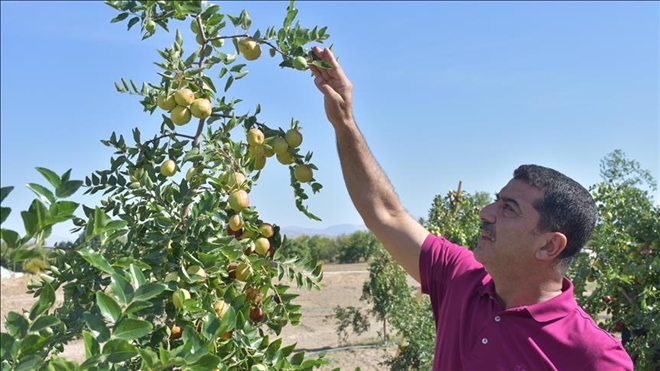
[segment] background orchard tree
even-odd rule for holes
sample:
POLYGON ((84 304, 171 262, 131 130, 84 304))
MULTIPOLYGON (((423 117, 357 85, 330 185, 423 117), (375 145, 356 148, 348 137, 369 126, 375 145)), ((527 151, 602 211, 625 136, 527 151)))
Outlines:
MULTIPOLYGON (((407 273, 379 244, 368 242, 375 237, 362 233, 356 235, 354 241, 363 241, 363 251, 371 251, 373 260, 369 263, 369 280, 365 282, 360 300, 371 304, 369 312, 382 322, 382 340, 387 343, 390 339, 389 334, 396 333, 397 351, 394 356, 389 356, 381 363, 392 370, 399 371, 431 369, 435 345, 435 329, 433 315, 429 297, 420 293, 418 288, 408 286, 407 273)), ((470 249, 476 248, 480 221, 479 210, 490 202, 490 196, 483 192, 468 193, 461 190, 460 181, 457 191, 451 190, 444 196, 436 195, 428 212, 428 218, 419 220, 428 230, 437 235, 441 235, 470 249)), ((356 307, 336 307, 330 317, 334 317, 337 332, 341 340, 345 339, 349 326, 356 335, 369 328, 368 317, 356 307)))
POLYGON ((579 255, 569 275, 573 280, 578 300, 588 313, 592 314, 601 327, 614 333, 619 333, 638 370, 660 370, 660 210, 653 200, 650 192, 657 190, 656 180, 636 161, 628 159, 622 151, 616 150, 605 157, 601 162, 601 182, 592 187, 592 193, 598 205, 599 217, 595 230, 585 252, 579 255), (596 315, 604 312, 611 315, 604 319, 596 315))
POLYGON ((466 193, 462 191, 462 182, 459 182, 457 190, 450 190, 446 196, 436 195, 429 210, 427 220, 420 220, 430 232, 442 236, 455 243, 473 250, 476 246, 479 233, 480 220, 479 215, 480 210, 491 202, 489 193, 484 192, 466 193))
MULTIPOLYGON (((81 235, 77 242, 56 248, 50 259, 53 264, 28 287, 39 299, 27 313, 9 313, 1 340, 0 355, 2 369, 33 370, 123 369, 248 370, 284 369, 305 370, 326 363, 322 357, 311 359, 276 337, 284 325, 300 323, 301 310, 288 290, 287 280, 308 288, 317 288, 323 272, 312 258, 283 259, 283 239, 275 222, 262 220, 248 196, 266 163, 289 168, 296 207, 309 218, 318 219, 303 205, 309 191, 318 192, 321 187, 313 178, 312 152, 303 153, 301 126, 294 118, 286 127, 269 127, 260 120, 261 108, 258 104, 251 112, 238 112, 239 99, 229 99, 224 93, 248 73, 243 67, 262 56, 262 49, 280 60, 279 66, 306 71, 310 62, 324 69, 328 64, 311 58, 309 43, 327 40, 325 28, 304 28, 295 20, 297 12, 292 1, 285 12, 283 26, 254 30, 247 10, 237 15, 221 14, 219 6, 200 1, 107 1, 119 13, 111 22, 127 22, 128 29, 139 25, 143 40, 176 24, 193 29, 196 42, 185 41, 177 28, 173 44, 158 51, 159 82, 138 84, 124 79, 114 85, 119 92, 137 95, 145 111, 162 116, 162 125, 145 139, 138 128, 132 130, 131 140, 116 132, 101 143, 114 149, 109 169, 96 171, 83 181, 70 179, 70 170, 60 175, 44 168, 37 168, 50 185, 29 185, 38 197, 22 215, 26 235, 3 229, 1 238, 8 248, 19 249, 32 241, 40 249, 54 225, 71 219, 81 235), (89 194, 101 192, 105 197, 97 207, 83 206, 84 218, 74 215, 80 205, 68 200, 83 184, 89 194), (86 361, 79 365, 58 356, 68 341, 83 337, 86 361), (56 289, 63 288, 64 304, 54 307, 56 289)), ((2 207, 2 222, 12 210, 2 207)), ((2 188, 2 200, 11 191, 11 187, 2 188)))

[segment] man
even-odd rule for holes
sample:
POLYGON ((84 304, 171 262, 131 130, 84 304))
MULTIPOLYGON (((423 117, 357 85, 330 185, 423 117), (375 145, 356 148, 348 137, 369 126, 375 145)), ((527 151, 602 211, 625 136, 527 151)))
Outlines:
POLYGON ((513 179, 499 192, 495 201, 480 212, 482 222, 481 236, 474 252, 432 235, 403 209, 391 184, 371 153, 355 121, 352 111, 352 86, 329 49, 314 48, 315 56, 332 64, 332 69, 321 69, 311 66, 317 88, 323 93, 325 112, 335 130, 338 151, 344 179, 351 199, 367 226, 405 270, 422 285, 423 292, 430 295, 435 319, 437 335, 433 370, 599 370, 633 370, 632 362, 619 341, 603 330, 579 307, 573 296, 573 285, 564 275, 572 258, 588 240, 596 220, 596 207, 588 191, 571 179, 554 170, 534 165, 524 165, 515 170, 513 179))

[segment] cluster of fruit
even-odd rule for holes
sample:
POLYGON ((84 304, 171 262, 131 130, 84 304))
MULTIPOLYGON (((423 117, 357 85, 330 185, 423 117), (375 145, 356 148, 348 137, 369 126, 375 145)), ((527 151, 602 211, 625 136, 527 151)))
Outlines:
POLYGON ((182 88, 171 94, 167 95, 162 94, 157 97, 157 105, 162 109, 170 112, 170 117, 173 123, 180 126, 189 123, 192 116, 199 118, 206 118, 210 116, 212 112, 212 106, 210 101, 206 98, 195 98, 193 91, 187 88, 182 88))
MULTIPOLYGON (((248 131, 247 136, 248 148, 250 155, 254 161, 253 166, 255 170, 261 170, 265 165, 267 157, 276 156, 277 160, 282 164, 287 165, 293 164, 295 161, 291 150, 298 148, 302 143, 303 139, 302 134, 295 128, 289 129, 284 136, 278 135, 266 139, 264 134, 259 128, 253 128, 248 131)), ((309 165, 303 164, 297 164, 294 168, 294 175, 297 181, 304 183, 311 181, 313 178, 313 170, 309 165)))
MULTIPOLYGON (((246 261, 230 262, 226 268, 228 279, 238 281, 243 285, 242 290, 245 294, 245 302, 250 305, 249 317, 255 324, 264 321, 265 314, 262 304, 263 295, 261 288, 248 283, 254 272, 252 266, 246 261)), ((249 239, 250 245, 245 251, 245 255, 250 255, 254 252, 262 256, 269 254, 272 256, 274 252, 270 245, 269 239, 275 235, 272 225, 263 222, 259 228, 259 235, 254 237, 254 232, 248 231, 243 231, 243 222, 238 214, 229 219, 228 231, 238 239, 249 239)), ((165 278, 165 284, 174 284, 176 288, 172 295, 172 303, 177 310, 185 310, 186 300, 191 299, 191 293, 186 287, 187 281, 181 279, 178 272, 171 272, 165 278)), ((185 271, 193 283, 202 284, 209 280, 207 272, 200 265, 191 265, 185 271)), ((222 320, 231 306, 222 298, 216 298, 213 307, 218 318, 222 320)), ((175 340, 181 337, 182 329, 174 323, 170 325, 170 339, 175 340)), ((281 304, 281 298, 275 292, 272 296, 272 301, 276 304, 281 304)), ((224 340, 230 339, 233 331, 229 331, 220 336, 224 340)))

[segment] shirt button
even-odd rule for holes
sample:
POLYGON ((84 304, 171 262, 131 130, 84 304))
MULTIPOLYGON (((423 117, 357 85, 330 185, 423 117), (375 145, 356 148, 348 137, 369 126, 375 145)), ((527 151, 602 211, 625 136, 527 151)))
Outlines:
POLYGON ((488 343, 488 339, 486 338, 482 338, 481 342, 483 343, 481 344, 486 344, 488 343))
POLYGON ((496 322, 500 322, 501 321, 501 317, 499 316, 495 316, 494 319, 496 322))

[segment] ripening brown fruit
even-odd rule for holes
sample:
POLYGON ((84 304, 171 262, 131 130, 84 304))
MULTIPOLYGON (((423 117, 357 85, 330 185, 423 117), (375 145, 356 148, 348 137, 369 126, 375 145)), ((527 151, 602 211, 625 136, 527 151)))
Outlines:
POLYGON ((253 304, 259 304, 261 301, 263 296, 259 290, 253 287, 248 287, 246 290, 246 300, 252 303, 253 304))
POLYGON ((236 277, 236 271, 238 264, 239 263, 232 262, 227 266, 226 270, 230 278, 235 279, 236 277))
POLYGON ((172 324, 171 328, 170 329, 170 335, 169 339, 172 340, 176 340, 180 338, 181 338, 182 334, 183 331, 181 327, 177 326, 176 324, 172 324))
POLYGON ((242 228, 236 231, 232 230, 228 224, 227 229, 227 235, 235 237, 237 239, 239 239, 243 232, 242 228))
POLYGON ((221 339, 224 340, 228 340, 232 338, 233 332, 234 331, 229 331, 227 332, 226 332, 221 335, 221 339))
POLYGON ((263 308, 254 306, 250 309, 249 316, 249 317, 252 321, 256 322, 260 322, 264 317, 264 313, 263 308))

